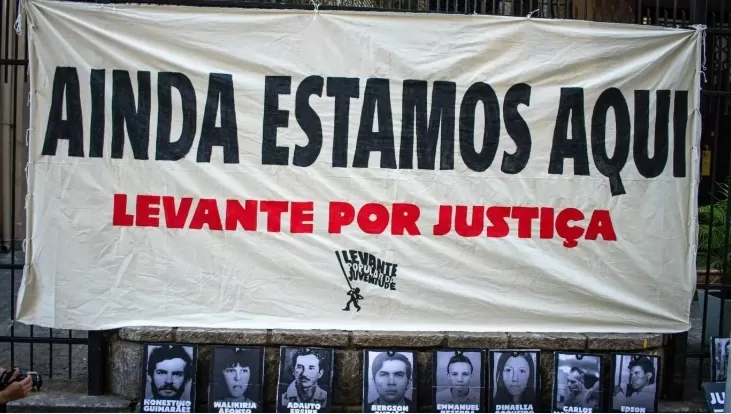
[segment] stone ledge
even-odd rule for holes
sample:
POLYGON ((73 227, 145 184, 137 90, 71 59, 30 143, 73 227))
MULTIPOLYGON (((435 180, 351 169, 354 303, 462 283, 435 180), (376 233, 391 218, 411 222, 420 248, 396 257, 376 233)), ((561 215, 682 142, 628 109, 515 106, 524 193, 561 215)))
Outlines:
POLYGON ((708 411, 707 404, 695 401, 672 401, 660 400, 658 404, 658 413, 707 413, 708 411))
POLYGON ((508 333, 509 341, 509 348, 539 349, 544 350, 576 350, 581 351, 586 349, 587 343, 587 338, 584 334, 568 333, 508 333))
POLYGON ((120 339, 132 342, 175 342, 199 344, 236 344, 258 346, 268 345, 315 346, 346 348, 353 346, 360 348, 370 347, 379 348, 385 347, 422 348, 476 348, 487 349, 514 348, 535 348, 545 350, 630 351, 640 351, 664 346, 667 340, 666 335, 660 334, 563 333, 445 332, 379 331, 301 330, 252 330, 197 328, 170 328, 150 326, 120 328, 118 335, 120 339))
POLYGON ((587 333, 587 350, 592 351, 625 351, 625 352, 646 350, 645 349, 662 347, 664 342, 664 334, 624 334, 602 333, 587 333))
POLYGON ((446 348, 467 348, 490 349, 507 348, 509 341, 508 334, 500 332, 448 332, 447 335, 446 348))
POLYGON ((183 343, 204 344, 229 344, 266 345, 268 341, 268 334, 267 330, 246 330, 224 329, 196 328, 178 328, 174 334, 175 341, 183 343))
POLYGON ((174 335, 173 328, 149 326, 136 326, 134 327, 127 327, 119 329, 119 337, 125 340, 135 342, 174 342, 174 335))
POLYGON ((309 346, 332 347, 347 347, 349 344, 349 331, 323 330, 272 330, 270 338, 268 342, 269 345, 290 345, 309 346))
POLYGON ((90 396, 84 393, 57 391, 42 391, 32 394, 24 399, 11 402, 7 404, 7 412, 55 412, 70 413, 85 412, 98 413, 103 412, 108 413, 133 412, 135 402, 111 395, 95 396, 90 396))
POLYGON ((397 331, 393 332, 389 331, 354 331, 352 334, 352 345, 359 347, 372 347, 376 348, 383 347, 391 347, 396 348, 400 347, 411 348, 441 348, 446 341, 446 335, 442 332, 401 332, 397 331))

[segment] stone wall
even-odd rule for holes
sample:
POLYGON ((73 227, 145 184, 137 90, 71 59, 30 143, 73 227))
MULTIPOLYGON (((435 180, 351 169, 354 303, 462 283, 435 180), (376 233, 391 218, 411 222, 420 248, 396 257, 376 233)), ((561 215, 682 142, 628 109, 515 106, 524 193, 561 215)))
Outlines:
POLYGON ((431 404, 432 371, 431 362, 433 349, 459 348, 498 349, 511 348, 542 349, 541 367, 543 395, 542 412, 550 411, 550 394, 552 387, 553 351, 585 351, 602 355, 605 363, 605 388, 609 386, 610 353, 615 352, 642 352, 661 356, 661 372, 657 373, 660 380, 666 361, 664 357, 668 338, 661 334, 567 334, 525 333, 416 332, 244 330, 222 330, 218 329, 135 327, 112 332, 108 337, 107 389, 110 393, 132 400, 139 398, 144 342, 175 342, 199 345, 197 392, 199 411, 205 410, 209 372, 210 344, 265 346, 265 412, 274 412, 279 360, 279 347, 283 345, 332 347, 336 349, 333 385, 333 412, 361 412, 362 392, 362 349, 396 347, 417 350, 418 370, 418 404, 420 412, 428 412, 431 404))

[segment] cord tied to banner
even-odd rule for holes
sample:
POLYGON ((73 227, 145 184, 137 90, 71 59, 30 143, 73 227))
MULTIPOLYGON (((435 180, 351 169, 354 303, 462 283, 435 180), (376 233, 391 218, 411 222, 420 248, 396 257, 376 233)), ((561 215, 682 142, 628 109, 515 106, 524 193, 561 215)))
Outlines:
POLYGON ((14 28, 16 33, 16 35, 20 36, 22 32, 23 12, 24 4, 24 0, 19 0, 17 11, 17 16, 14 24, 14 28))
POLYGON ((529 19, 531 18, 533 14, 540 11, 540 9, 537 9, 529 13, 526 17, 529 19))
POLYGON ((319 10, 320 3, 313 0, 310 0, 311 4, 313 5, 314 9, 315 17, 318 14, 319 10))
POLYGON ((700 58, 700 75, 703 79, 703 83, 707 83, 706 73, 707 67, 706 68, 707 60, 706 54, 707 32, 707 26, 705 25, 699 24, 690 26, 699 32, 700 39, 702 52, 700 58))
POLYGON ((26 131, 25 138, 25 142, 27 148, 29 145, 29 141, 31 133, 33 130, 32 128, 28 128, 26 131))

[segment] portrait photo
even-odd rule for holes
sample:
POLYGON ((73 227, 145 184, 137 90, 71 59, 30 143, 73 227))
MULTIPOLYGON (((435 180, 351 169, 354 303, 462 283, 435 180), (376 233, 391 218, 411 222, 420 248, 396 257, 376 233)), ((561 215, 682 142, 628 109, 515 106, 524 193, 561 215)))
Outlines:
POLYGON ((264 347, 211 346, 209 394, 208 403, 209 412, 246 413, 261 412, 262 404, 262 389, 264 368, 264 347))
POLYGON ((616 353, 612 355, 612 412, 629 412, 633 409, 643 409, 647 412, 657 412, 658 397, 657 392, 657 385, 660 369, 660 358, 654 355, 616 353))
POLYGON ((196 345, 172 344, 146 344, 143 356, 142 391, 141 407, 143 412, 176 412, 187 413, 194 412, 197 356, 197 349, 196 345))
POLYGON ((711 364, 711 382, 725 382, 727 374, 728 364, 729 346, 731 342, 731 338, 725 338, 713 337, 711 340, 711 353, 712 357, 711 364))
POLYGON ((473 350, 455 349, 453 350, 434 350, 433 355, 433 370, 432 411, 440 413, 461 412, 482 412, 484 404, 484 350, 473 350))
POLYGON ((332 385, 334 358, 334 352, 333 348, 299 347, 282 346, 280 350, 280 358, 277 403, 277 412, 287 413, 292 412, 330 412, 332 399, 332 385))
POLYGON ((568 412, 603 412, 602 397, 602 363, 601 358, 598 354, 554 352, 554 378, 552 398, 552 412, 563 412, 565 406, 568 412))
POLYGON ((491 375, 490 382, 490 397, 489 412, 538 412, 540 407, 540 350, 514 349, 516 350, 489 350, 489 363, 491 375))
POLYGON ((363 412, 370 413, 416 412, 416 387, 417 381, 416 356, 414 351, 393 349, 368 349, 363 351, 363 412))

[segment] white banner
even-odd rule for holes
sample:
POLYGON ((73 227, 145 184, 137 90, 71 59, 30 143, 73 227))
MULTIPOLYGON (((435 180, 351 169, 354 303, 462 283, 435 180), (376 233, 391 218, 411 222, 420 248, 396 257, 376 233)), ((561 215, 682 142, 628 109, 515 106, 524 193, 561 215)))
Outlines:
POLYGON ((27 264, 17 309, 19 321, 53 328, 106 329, 132 325, 197 326, 227 328, 460 331, 671 332, 689 329, 689 308, 695 281, 696 200, 698 172, 700 57, 703 30, 498 16, 268 10, 80 3, 25 0, 30 45, 31 107, 27 264))

